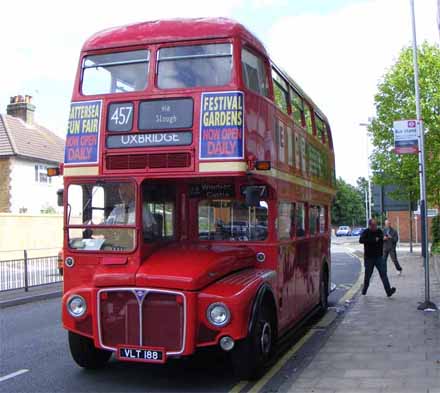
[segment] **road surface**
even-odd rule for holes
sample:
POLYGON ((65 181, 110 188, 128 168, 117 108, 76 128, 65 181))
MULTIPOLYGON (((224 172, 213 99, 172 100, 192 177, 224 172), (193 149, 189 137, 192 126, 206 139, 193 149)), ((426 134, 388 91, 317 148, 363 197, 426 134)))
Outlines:
MULTIPOLYGON (((202 352, 190 359, 169 361, 166 365, 148 365, 118 362, 112 359, 105 369, 93 372, 83 370, 75 365, 70 356, 67 341, 67 333, 61 328, 60 315, 60 299, 58 298, 2 309, 0 315, 0 391, 5 393, 24 392, 157 392, 228 392, 237 387, 240 382, 233 374, 226 356, 220 352, 202 352)), ((336 289, 329 298, 330 306, 335 306, 342 297, 357 279, 360 269, 359 261, 351 255, 344 253, 345 249, 336 245, 332 257, 332 281, 336 284, 336 289)), ((278 357, 282 357, 290 348, 286 348, 278 357)))

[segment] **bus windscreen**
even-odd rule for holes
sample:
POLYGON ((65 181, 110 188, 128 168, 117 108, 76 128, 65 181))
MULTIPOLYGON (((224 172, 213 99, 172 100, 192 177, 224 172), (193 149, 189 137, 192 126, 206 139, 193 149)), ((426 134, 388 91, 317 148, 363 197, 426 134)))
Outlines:
POLYGON ((137 51, 121 52, 99 55, 86 56, 83 61, 83 69, 82 92, 85 95, 91 95, 130 92, 144 90, 147 85, 148 76, 149 54, 149 50, 139 50, 137 51))
POLYGON ((232 45, 228 43, 222 43, 218 44, 212 44, 171 47, 161 48, 158 53, 158 87, 163 89, 178 88, 188 88, 204 86, 220 86, 228 84, 231 80, 232 62, 232 45))

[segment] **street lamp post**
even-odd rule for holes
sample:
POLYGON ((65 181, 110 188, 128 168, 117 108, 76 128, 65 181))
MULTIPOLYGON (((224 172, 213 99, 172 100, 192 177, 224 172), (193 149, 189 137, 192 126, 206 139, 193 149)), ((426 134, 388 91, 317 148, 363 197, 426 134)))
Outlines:
MULTIPOLYGON (((368 227, 368 221, 372 216, 372 200, 371 179, 370 169, 369 156, 369 148, 368 127, 370 126, 370 122, 368 123, 359 123, 360 126, 365 127, 366 127, 366 134, 365 132, 366 140, 366 154, 367 174, 368 190, 366 197, 368 201, 368 204, 366 200, 366 227, 368 227)), ((371 121, 371 118, 369 118, 369 121, 371 121)))

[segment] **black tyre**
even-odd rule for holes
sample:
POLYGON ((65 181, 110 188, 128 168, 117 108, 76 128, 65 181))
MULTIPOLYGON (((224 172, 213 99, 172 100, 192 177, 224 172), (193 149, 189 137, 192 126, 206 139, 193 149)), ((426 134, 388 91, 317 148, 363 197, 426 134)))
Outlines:
POLYGON ((323 268, 321 273, 320 280, 320 285, 319 287, 320 291, 320 296, 319 301, 320 313, 325 314, 328 308, 329 283, 329 279, 328 275, 327 270, 323 268))
POLYGON ((263 306, 257 313, 250 333, 247 338, 236 343, 236 346, 231 353, 234 372, 239 378, 248 380, 260 378, 263 374, 266 366, 272 354, 275 343, 275 315, 269 306, 263 306))
POLYGON ((70 351, 73 359, 79 366, 88 369, 98 369, 104 367, 107 362, 110 358, 112 354, 112 351, 103 350, 99 349, 94 346, 93 341, 89 338, 79 335, 69 331, 68 334, 70 351))

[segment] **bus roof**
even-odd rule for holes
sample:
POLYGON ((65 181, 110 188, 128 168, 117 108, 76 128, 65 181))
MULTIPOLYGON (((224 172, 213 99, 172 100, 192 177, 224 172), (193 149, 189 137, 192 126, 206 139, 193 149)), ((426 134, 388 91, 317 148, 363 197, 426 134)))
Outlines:
POLYGON ((197 19, 175 19, 151 21, 107 29, 99 32, 90 37, 83 46, 84 51, 109 48, 123 47, 142 44, 180 41, 202 39, 211 39, 233 37, 245 39, 259 50, 265 55, 267 55, 266 51, 262 43, 240 23, 226 18, 199 18, 197 19))
MULTIPOLYGON (((225 18, 175 18, 177 19, 160 20, 144 22, 111 28, 98 32, 91 36, 84 44, 82 50, 89 51, 110 48, 119 48, 143 44, 171 42, 191 40, 210 39, 237 37, 245 40, 267 57, 269 56, 264 46, 259 39, 241 24, 231 19, 225 18)), ((275 66, 283 75, 308 102, 315 108, 324 121, 328 121, 325 115, 311 99, 288 74, 278 67, 275 66)))

